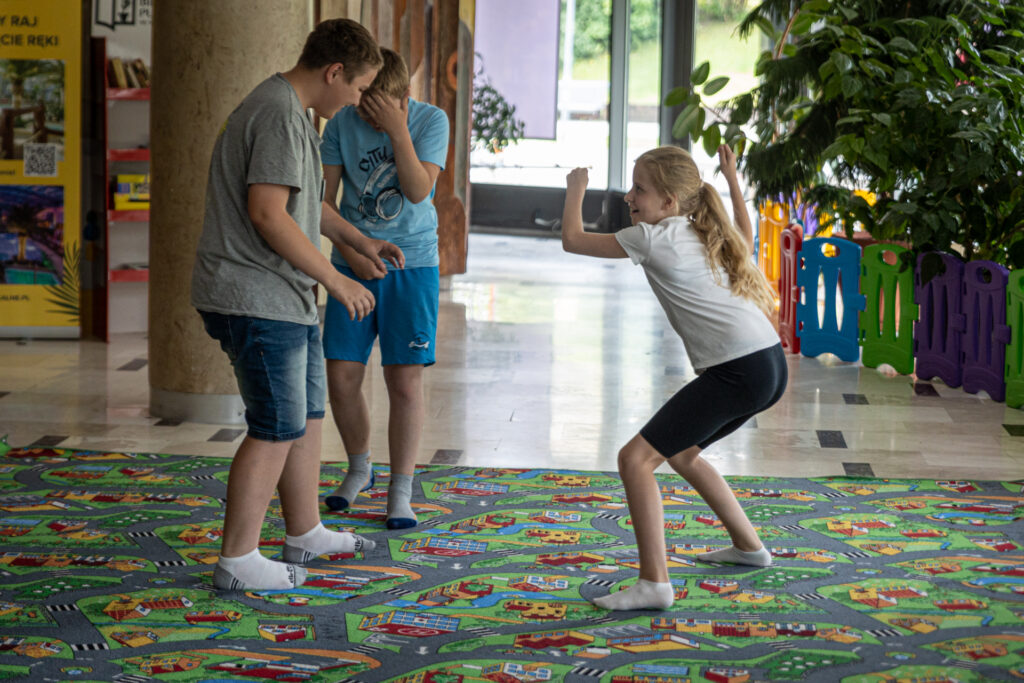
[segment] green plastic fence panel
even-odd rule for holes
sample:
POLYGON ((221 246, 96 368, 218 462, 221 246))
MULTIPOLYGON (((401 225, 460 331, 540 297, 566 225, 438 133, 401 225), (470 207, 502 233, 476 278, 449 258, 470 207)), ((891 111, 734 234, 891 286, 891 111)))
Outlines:
POLYGON ((1020 408, 1024 403, 1024 270, 1010 272, 1007 290, 1007 313, 1006 320, 1010 330, 1010 340, 1006 353, 1006 389, 1005 402, 1009 407, 1020 408))
POLYGON ((866 298, 866 307, 859 315, 859 340, 862 347, 862 364, 867 367, 876 367, 884 363, 891 365, 898 373, 909 375, 914 371, 913 326, 918 314, 918 306, 913 302, 914 280, 913 261, 908 249, 894 244, 871 244, 864 248, 861 264, 860 291, 866 298), (885 257, 887 252, 895 255, 894 264, 887 263, 885 257))

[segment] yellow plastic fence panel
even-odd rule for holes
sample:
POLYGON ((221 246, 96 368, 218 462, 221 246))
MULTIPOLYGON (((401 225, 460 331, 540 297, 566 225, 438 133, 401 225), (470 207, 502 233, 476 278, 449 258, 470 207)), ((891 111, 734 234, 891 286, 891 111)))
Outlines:
POLYGON ((759 239, 757 259, 758 267, 773 286, 777 293, 781 272, 781 233, 789 224, 789 206, 780 202, 765 201, 759 209, 759 239))

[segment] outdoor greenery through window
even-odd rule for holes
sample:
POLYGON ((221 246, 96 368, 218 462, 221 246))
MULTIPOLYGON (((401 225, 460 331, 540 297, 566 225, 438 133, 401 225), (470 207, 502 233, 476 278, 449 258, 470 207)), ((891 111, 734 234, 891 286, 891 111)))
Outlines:
MULTIPOLYGON (((608 176, 609 136, 609 89, 612 0, 561 0, 558 58, 558 87, 556 132, 554 139, 523 138, 497 151, 479 144, 471 156, 471 182, 525 186, 564 187, 566 172, 577 165, 590 167, 590 188, 605 189, 608 176)), ((629 17, 630 41, 627 93, 625 180, 627 190, 634 159, 645 150, 659 145, 659 112, 663 96, 660 85, 662 52, 662 0, 631 0, 629 17)), ((755 85, 754 68, 762 47, 757 36, 741 39, 734 29, 753 3, 746 0, 699 0, 696 42, 697 62, 710 58, 731 80, 728 89, 722 92, 723 99, 755 85)), ((713 172, 718 162, 695 150, 698 161, 706 178, 714 183, 713 172)), ((486 1, 479 3, 478 12, 487 11, 486 1)))

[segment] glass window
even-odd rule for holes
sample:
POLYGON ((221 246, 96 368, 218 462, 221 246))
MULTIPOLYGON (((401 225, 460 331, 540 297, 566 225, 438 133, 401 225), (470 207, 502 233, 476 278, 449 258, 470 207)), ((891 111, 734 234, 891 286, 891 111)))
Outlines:
POLYGON ((626 153, 624 161, 624 189, 628 190, 631 185, 632 171, 635 159, 642 153, 659 145, 660 124, 659 119, 661 97, 662 23, 661 0, 631 0, 630 11, 630 47, 628 69, 628 103, 626 119, 626 153))
MULTIPOLYGON (((555 133, 553 139, 528 137, 500 151, 477 147, 471 154, 470 181, 476 183, 547 187, 564 187, 567 170, 577 166, 590 166, 590 187, 600 189, 606 186, 608 162, 609 55, 611 0, 560 0, 559 30, 552 40, 557 40, 557 96, 555 116, 555 133)), ((477 23, 489 22, 489 14, 499 11, 500 6, 515 5, 505 0, 479 0, 476 6, 477 23)), ((522 33, 509 30, 501 35, 520 52, 524 49, 522 33)), ((528 49, 547 50, 551 45, 537 44, 528 49)), ((544 37, 535 33, 529 38, 536 43, 544 37)))

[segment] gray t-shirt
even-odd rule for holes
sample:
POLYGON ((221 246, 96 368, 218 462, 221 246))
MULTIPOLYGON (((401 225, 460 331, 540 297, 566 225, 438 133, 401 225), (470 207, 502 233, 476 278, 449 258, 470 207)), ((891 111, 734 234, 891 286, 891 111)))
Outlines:
POLYGON ((320 139, 291 84, 278 73, 258 85, 229 116, 215 143, 208 177, 204 222, 192 277, 191 302, 198 310, 308 324, 318 323, 313 286, 315 282, 276 253, 252 226, 247 207, 249 185, 261 182, 291 187, 286 210, 314 245, 319 245, 323 176, 319 153, 320 139))

